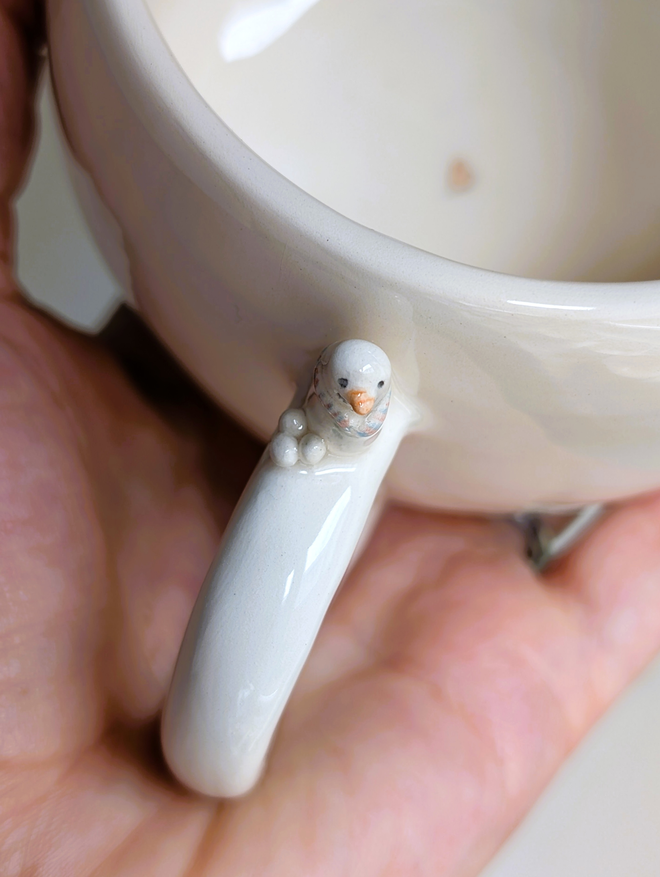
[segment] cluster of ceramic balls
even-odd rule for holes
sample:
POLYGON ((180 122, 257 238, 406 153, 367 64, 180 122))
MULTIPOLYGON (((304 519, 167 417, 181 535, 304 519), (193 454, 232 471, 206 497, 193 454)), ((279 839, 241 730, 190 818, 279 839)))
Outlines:
POLYGON ((326 454, 326 443, 322 437, 312 432, 308 432, 307 418, 303 409, 289 409, 281 415, 278 426, 278 431, 273 437, 270 444, 270 455, 272 460, 276 465, 287 468, 294 466, 299 461, 309 465, 314 465, 320 462, 326 454))

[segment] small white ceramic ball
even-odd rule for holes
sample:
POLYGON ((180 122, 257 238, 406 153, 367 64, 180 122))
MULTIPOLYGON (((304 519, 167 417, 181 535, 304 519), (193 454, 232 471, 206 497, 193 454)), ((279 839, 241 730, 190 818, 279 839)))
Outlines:
POLYGON ((301 440, 299 449, 301 460, 310 465, 314 465, 320 462, 326 454, 326 444, 323 438, 313 433, 309 433, 301 440))
POLYGON ((305 413, 302 409, 288 409, 280 416, 278 431, 287 435, 297 438, 304 436, 307 431, 307 421, 305 413))
POLYGON ((298 441, 293 437, 279 431, 272 439, 270 445, 270 457, 275 464, 282 467, 289 468, 295 465, 298 459, 298 441))

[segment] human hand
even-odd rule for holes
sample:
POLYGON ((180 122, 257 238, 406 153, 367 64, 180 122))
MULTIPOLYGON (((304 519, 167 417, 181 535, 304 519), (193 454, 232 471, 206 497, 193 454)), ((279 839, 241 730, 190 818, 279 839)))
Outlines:
POLYGON ((265 777, 255 792, 240 801, 217 803, 190 795, 170 778, 158 754, 157 717, 192 603, 237 495, 260 449, 217 412, 162 355, 145 333, 131 347, 130 336, 143 331, 125 314, 103 340, 92 341, 54 324, 22 303, 10 268, 9 202, 24 168, 30 133, 29 110, 36 66, 37 14, 26 0, 0 0, 0 760, 0 873, 5 877, 28 874, 186 877, 384 875, 463 877, 476 874, 531 804, 571 747, 660 646, 660 499, 647 497, 614 511, 572 555, 542 580, 527 568, 517 534, 505 524, 391 509, 333 605, 285 714, 265 777))

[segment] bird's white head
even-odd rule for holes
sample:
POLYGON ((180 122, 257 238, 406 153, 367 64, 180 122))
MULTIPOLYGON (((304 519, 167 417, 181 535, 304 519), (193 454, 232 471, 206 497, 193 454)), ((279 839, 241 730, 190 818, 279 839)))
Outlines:
POLYGON ((380 347, 366 340, 350 339, 331 346, 325 351, 320 363, 325 392, 349 406, 359 415, 366 416, 390 392, 391 376, 391 365, 388 357, 380 347))

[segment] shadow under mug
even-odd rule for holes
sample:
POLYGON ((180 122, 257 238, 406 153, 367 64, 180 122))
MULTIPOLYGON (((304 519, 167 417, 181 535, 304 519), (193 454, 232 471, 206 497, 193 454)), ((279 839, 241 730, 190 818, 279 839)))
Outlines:
MULTIPOLYGON (((392 364, 394 416, 375 448, 368 479, 344 472, 328 495, 308 484, 285 490, 279 510, 254 511, 270 462, 263 460, 193 614, 177 671, 175 722, 168 758, 180 778, 209 794, 239 794, 251 786, 258 776, 274 728, 327 607, 354 550, 381 481, 386 496, 419 506, 490 513, 569 509, 630 496, 660 486, 660 282, 608 283, 535 280, 453 262, 363 226, 309 195, 271 167, 234 134, 198 92, 174 58, 144 3, 128 0, 48 0, 50 62, 61 119, 70 148, 73 181, 94 235, 128 296, 176 356, 223 407, 263 439, 269 438, 294 395, 307 389, 317 356, 327 345, 349 338, 368 339, 386 352, 392 364), (274 519, 291 569, 305 569, 307 552, 334 510, 337 524, 322 547, 326 560, 301 573, 294 600, 283 599, 289 567, 278 567, 279 581, 263 583, 264 570, 237 562, 274 519), (227 575, 240 584, 238 602, 228 601, 227 575), (196 712, 205 716, 206 730, 200 732, 196 712), (285 508, 299 515, 283 524, 285 508), (219 646, 217 629, 230 633, 219 646), (351 499, 337 511, 349 487, 351 499)), ((660 139, 660 100, 655 113, 660 139)))

